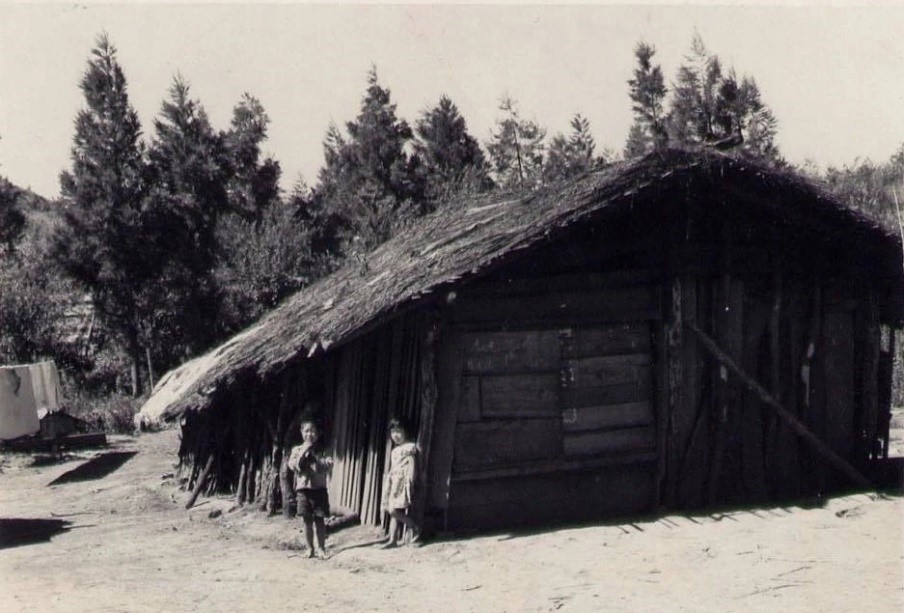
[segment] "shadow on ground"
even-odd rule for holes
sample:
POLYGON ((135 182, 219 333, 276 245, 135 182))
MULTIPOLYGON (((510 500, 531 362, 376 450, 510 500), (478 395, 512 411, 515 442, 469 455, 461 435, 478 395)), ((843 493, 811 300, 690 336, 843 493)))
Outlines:
POLYGON ((0 518, 0 549, 47 542, 54 536, 69 529, 70 521, 57 519, 0 518))
MULTIPOLYGON (((593 527, 614 527, 626 534, 643 533, 655 524, 670 529, 681 529, 679 521, 697 524, 720 522, 724 520, 736 522, 739 515, 749 515, 764 520, 770 517, 793 514, 795 509, 816 509, 825 507, 830 499, 822 496, 813 496, 770 503, 739 505, 718 505, 692 510, 679 510, 614 517, 595 520, 551 522, 547 524, 517 526, 510 529, 461 529, 433 534, 429 540, 430 543, 452 542, 477 537, 492 537, 502 541, 534 536, 560 530, 593 527)), ((859 490, 836 491, 830 498, 861 494, 883 499, 892 499, 902 494, 894 490, 859 490)), ((839 517, 844 516, 844 512, 840 512, 839 517)))
POLYGON ((47 485, 50 486, 82 481, 99 479, 107 476, 119 468, 139 452, 135 451, 121 451, 104 453, 71 470, 64 473, 47 485))

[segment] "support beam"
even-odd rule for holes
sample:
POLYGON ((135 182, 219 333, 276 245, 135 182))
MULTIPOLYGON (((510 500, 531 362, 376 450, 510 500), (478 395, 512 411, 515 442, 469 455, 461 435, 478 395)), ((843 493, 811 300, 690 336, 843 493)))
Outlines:
POLYGON ((833 466, 842 472, 857 485, 866 488, 872 488, 871 482, 850 464, 832 450, 786 409, 764 388, 735 363, 727 353, 720 349, 716 342, 692 322, 685 321, 686 326, 697 335, 704 347, 721 363, 733 373, 747 387, 758 395, 763 403, 772 408, 780 418, 784 420, 794 432, 806 441, 833 466))

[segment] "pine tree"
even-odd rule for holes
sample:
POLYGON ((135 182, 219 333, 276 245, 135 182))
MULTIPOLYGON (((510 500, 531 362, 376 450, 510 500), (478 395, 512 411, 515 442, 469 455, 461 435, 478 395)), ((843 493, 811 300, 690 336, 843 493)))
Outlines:
POLYGON ((76 115, 72 155, 72 170, 61 174, 61 191, 66 210, 66 221, 57 238, 57 256, 68 273, 90 291, 99 314, 108 327, 120 337, 132 362, 132 392, 137 395, 142 391, 138 371, 141 360, 141 333, 144 303, 154 294, 155 263, 151 252, 141 243, 147 221, 143 214, 143 149, 138 116, 129 102, 126 79, 116 57, 116 49, 103 33, 98 37, 80 85, 87 106, 76 115))
POLYGON ((510 96, 504 96, 500 102, 499 109, 502 113, 491 139, 487 146, 493 170, 495 182, 506 189, 530 187, 537 185, 541 181, 544 158, 544 146, 545 130, 535 122, 521 118, 517 108, 517 104, 510 96))
POLYGON ((741 131, 743 136, 743 147, 747 152, 774 162, 781 164, 782 160, 775 142, 777 131, 778 122, 770 108, 762 101, 760 91, 753 77, 744 77, 739 90, 739 95, 742 111, 741 131))
POLYGON ((194 353, 208 345, 215 339, 215 323, 217 319, 217 290, 213 275, 218 249, 215 230, 219 219, 226 212, 228 167, 222 138, 212 127, 202 104, 190 98, 190 86, 180 77, 176 77, 155 121, 155 136, 148 153, 149 160, 147 209, 153 214, 154 224, 145 240, 159 247, 157 256, 162 266, 160 274, 160 299, 154 307, 154 317, 149 318, 154 327, 146 333, 156 349, 155 354, 169 364, 178 356, 194 353))
POLYGON ((669 139, 681 144, 693 144, 712 140, 714 136, 713 128, 715 121, 717 101, 717 93, 722 77, 721 63, 717 57, 709 54, 699 34, 695 32, 692 42, 690 54, 685 57, 685 63, 680 66, 676 81, 672 88, 673 94, 669 119, 669 139))
POLYGON ((278 199, 281 169, 277 161, 270 157, 264 157, 261 150, 261 145, 267 138, 270 119, 259 100, 245 92, 238 104, 234 108, 230 128, 224 135, 225 146, 228 154, 231 174, 227 188, 232 209, 244 218, 257 222, 261 219, 264 210, 278 199))
POLYGON ((404 148, 413 135, 408 123, 396 116, 396 104, 391 102, 391 92, 379 83, 375 67, 368 73, 368 84, 357 119, 346 124, 347 138, 334 126, 330 127, 324 140, 325 166, 321 169, 316 196, 327 217, 335 222, 334 228, 339 252, 365 251, 389 237, 401 217, 423 206, 423 176, 417 158, 409 158, 404 148))
POLYGON ((487 173, 484 155, 477 141, 468 132, 466 122, 451 99, 444 95, 440 99, 436 106, 424 112, 416 125, 417 139, 414 144, 414 151, 423 164, 426 177, 427 198, 434 200, 448 196, 460 190, 479 191, 490 187, 491 182, 487 173))
POLYGON ((635 49, 635 56, 637 60, 637 66, 634 71, 634 77, 628 81, 630 97, 635 118, 625 149, 626 157, 634 157, 666 145, 668 140, 663 104, 667 91, 660 65, 653 65, 652 60, 656 48, 644 42, 639 42, 635 49))
POLYGON ((720 148, 735 148, 775 164, 783 164, 774 140, 778 129, 775 116, 762 100, 755 80, 748 76, 739 82, 733 67, 725 76, 720 58, 708 52, 699 35, 695 33, 689 54, 680 68, 672 92, 671 106, 668 118, 669 140, 682 145, 703 144, 720 148))
POLYGON ((567 139, 561 134, 557 135, 552 139, 548 148, 543 171, 544 181, 549 182, 572 177, 588 171, 605 161, 594 157, 595 142, 590 131, 589 121, 578 112, 572 118, 570 123, 572 131, 567 139))

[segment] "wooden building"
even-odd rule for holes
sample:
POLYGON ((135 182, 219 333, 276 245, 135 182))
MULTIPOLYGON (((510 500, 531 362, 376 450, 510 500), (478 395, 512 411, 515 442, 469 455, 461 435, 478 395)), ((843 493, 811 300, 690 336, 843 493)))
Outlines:
POLYGON ((331 485, 331 502, 371 523, 379 522, 380 483, 387 459, 386 421, 394 414, 408 415, 417 424, 422 466, 419 509, 436 527, 496 527, 793 498, 855 486, 867 487, 871 464, 887 454, 894 332, 903 322, 902 245, 897 235, 839 204, 805 179, 722 154, 673 150, 608 167, 560 186, 518 197, 489 196, 432 214, 367 256, 303 291, 226 344, 166 375, 142 411, 141 420, 182 419, 183 438, 180 456, 193 481, 275 510, 280 506, 282 453, 295 435, 297 416, 308 403, 322 408, 336 463, 331 485))

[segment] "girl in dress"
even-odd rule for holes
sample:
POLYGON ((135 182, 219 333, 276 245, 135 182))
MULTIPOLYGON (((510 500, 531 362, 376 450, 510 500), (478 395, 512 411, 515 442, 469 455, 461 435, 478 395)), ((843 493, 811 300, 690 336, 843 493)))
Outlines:
POLYGON ((399 419, 392 419, 389 424, 389 436, 394 446, 390 455, 390 465, 383 482, 382 511, 390 515, 389 538, 382 548, 390 548, 398 546, 398 534, 400 526, 410 528, 410 543, 415 543, 420 537, 420 528, 410 514, 412 506, 417 463, 417 455, 418 451, 416 443, 410 440, 410 431, 406 424, 399 419))

